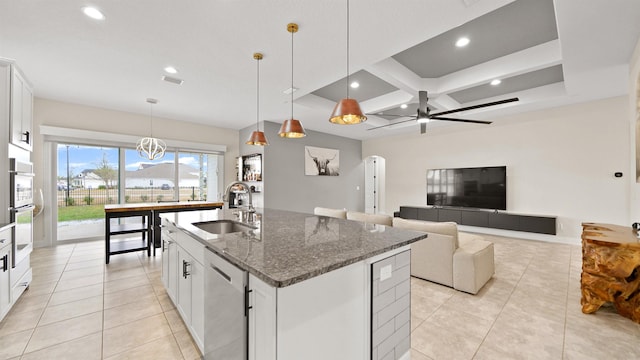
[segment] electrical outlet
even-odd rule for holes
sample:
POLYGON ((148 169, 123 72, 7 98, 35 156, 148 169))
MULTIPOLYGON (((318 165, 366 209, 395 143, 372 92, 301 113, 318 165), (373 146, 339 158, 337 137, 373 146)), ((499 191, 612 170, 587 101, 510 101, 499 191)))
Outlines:
POLYGON ((380 281, 383 281, 387 279, 391 278, 392 274, 392 265, 388 265, 381 268, 380 269, 380 281))

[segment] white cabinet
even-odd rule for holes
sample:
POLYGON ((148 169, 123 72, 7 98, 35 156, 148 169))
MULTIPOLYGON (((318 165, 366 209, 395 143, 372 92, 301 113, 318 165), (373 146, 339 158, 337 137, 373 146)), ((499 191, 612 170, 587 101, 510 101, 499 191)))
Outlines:
POLYGON ((17 69, 15 65, 11 65, 11 73, 10 130, 10 143, 29 151, 32 150, 33 135, 32 130, 33 104, 33 91, 22 73, 17 69))
POLYGON ((204 245, 179 230, 169 222, 163 221, 162 234, 163 245, 162 278, 164 286, 199 348, 202 352, 204 348, 204 303, 205 299, 204 292, 204 245))
POLYGON ((162 281, 168 294, 172 301, 176 302, 178 271, 176 233, 176 228, 172 225, 165 222, 162 228, 162 281))
POLYGON ((177 253, 179 268, 177 299, 176 305, 186 324, 191 324, 192 278, 190 273, 193 262, 193 260, 189 254, 182 248, 178 246, 177 253))
POLYGON ((250 297, 249 299, 251 308, 248 314, 249 315, 248 338, 249 360, 276 360, 276 289, 268 285, 251 274, 249 278, 250 297))
POLYGON ((8 228, 0 232, 0 320, 4 317, 11 307, 11 287, 10 278, 11 246, 11 228, 8 228))

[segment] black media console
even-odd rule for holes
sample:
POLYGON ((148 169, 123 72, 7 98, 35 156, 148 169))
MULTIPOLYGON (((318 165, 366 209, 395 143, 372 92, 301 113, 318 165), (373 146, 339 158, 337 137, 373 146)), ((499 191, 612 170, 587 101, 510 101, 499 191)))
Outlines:
POLYGON ((474 209, 452 208, 420 207, 401 206, 400 211, 395 213, 395 216, 407 219, 413 219, 440 222, 444 222, 451 221, 463 225, 528 232, 553 235, 556 235, 556 217, 548 216, 540 216, 513 214, 488 210, 474 209))

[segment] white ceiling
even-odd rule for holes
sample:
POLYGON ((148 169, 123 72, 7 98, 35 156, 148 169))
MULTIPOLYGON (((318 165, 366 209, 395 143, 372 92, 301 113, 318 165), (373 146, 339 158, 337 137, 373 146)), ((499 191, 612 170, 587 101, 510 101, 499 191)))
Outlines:
MULTIPOLYGON (((289 96, 282 92, 291 86, 291 36, 285 28, 289 22, 298 22, 300 29, 294 36, 294 96, 294 115, 308 129, 359 139, 364 139, 419 130, 417 126, 399 126, 370 131, 366 129, 388 123, 387 119, 373 115, 365 124, 350 126, 331 125, 327 120, 335 103, 313 93, 344 78, 346 74, 346 0, 340 0, 144 0, 128 1, 32 0, 28 1, 0 0, 0 57, 15 59, 34 86, 37 97, 143 114, 150 113, 146 98, 158 98, 153 115, 238 130, 256 123, 256 63, 252 53, 261 51, 265 56, 260 64, 261 82, 261 120, 280 122, 290 116, 289 96), (175 65, 184 84, 179 86, 162 81, 163 67, 175 65), (88 18, 80 11, 84 5, 96 5, 107 17, 101 22, 88 18)), ((488 60, 433 78, 422 78, 394 57, 431 39, 440 39, 461 29, 474 32, 474 19, 490 13, 514 2, 509 0, 350 0, 350 72, 373 75, 398 89, 360 102, 365 113, 385 111, 404 103, 416 102, 418 90, 428 90, 432 104, 441 111, 518 95, 520 102, 463 114, 466 118, 494 120, 493 126, 501 125, 500 116, 625 94, 628 90, 628 62, 640 34, 640 0, 587 1, 581 0, 554 0, 557 39, 488 60), (458 103, 450 94, 467 91, 468 98, 481 99, 483 86, 493 78, 510 78, 561 64, 563 82, 517 90, 497 96, 488 91, 487 98, 467 103, 458 103)), ((506 21, 495 26, 503 34, 515 33, 520 24, 506 21)), ((482 125, 453 123, 441 121, 428 126, 445 126, 462 130, 482 125)), ((460 56, 469 57, 487 52, 487 46, 460 56)), ((542 0, 517 0, 529 3, 542 0)), ((356 90, 350 95, 358 100, 356 90)))

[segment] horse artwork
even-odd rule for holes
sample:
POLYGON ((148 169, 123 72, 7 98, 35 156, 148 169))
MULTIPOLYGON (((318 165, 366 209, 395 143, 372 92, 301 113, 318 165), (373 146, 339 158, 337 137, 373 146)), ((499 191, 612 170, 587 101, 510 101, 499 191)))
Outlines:
POLYGON ((318 147, 305 146, 305 175, 334 176, 339 176, 339 150, 335 149, 317 148, 318 147))

